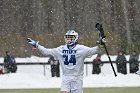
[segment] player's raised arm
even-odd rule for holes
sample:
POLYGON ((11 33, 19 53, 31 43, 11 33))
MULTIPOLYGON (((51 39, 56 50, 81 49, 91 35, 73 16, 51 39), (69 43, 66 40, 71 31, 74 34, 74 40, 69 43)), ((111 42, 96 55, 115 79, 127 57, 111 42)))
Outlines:
POLYGON ((38 43, 40 42, 38 41, 36 41, 30 38, 27 38, 27 42, 32 46, 34 47, 32 48, 37 48, 42 54, 46 55, 50 55, 55 56, 54 54, 55 54, 53 51, 53 49, 46 48, 38 43))

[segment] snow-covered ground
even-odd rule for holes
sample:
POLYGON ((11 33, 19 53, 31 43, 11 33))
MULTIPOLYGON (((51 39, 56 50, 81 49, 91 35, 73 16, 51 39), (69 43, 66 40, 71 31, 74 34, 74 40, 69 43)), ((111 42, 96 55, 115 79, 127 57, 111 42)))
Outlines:
MULTIPOLYGON (((57 77, 51 78, 49 78, 46 76, 35 74, 21 73, 17 73, 15 74, 9 74, 0 76, 0 89, 14 89, 23 88, 21 89, 26 88, 60 88, 61 78, 55 78, 57 77)), ((113 74, 109 74, 105 75, 103 74, 99 74, 101 75, 92 75, 84 77, 84 87, 140 87, 140 76, 133 74, 124 75, 118 74, 117 78, 116 76, 115 78, 113 74)))
MULTIPOLYGON (((60 88, 61 80, 61 76, 60 78, 54 77, 52 79, 50 71, 50 66, 48 65, 44 67, 45 66, 39 65, 19 65, 18 68, 17 73, 13 73, 2 75, 0 75, 0 89, 11 89, 28 88, 60 88)), ((117 73, 117 77, 114 76, 112 69, 110 65, 111 64, 104 64, 102 67, 102 73, 98 75, 91 75, 92 67, 89 63, 89 65, 85 66, 84 82, 83 86, 86 87, 140 87, 140 76, 135 74, 130 74, 129 71, 129 64, 127 64, 128 72, 128 74, 126 75, 121 74, 117 73)), ((44 58, 41 58, 32 56, 31 58, 16 58, 17 62, 45 62, 43 61, 48 59, 44 58)), ((115 60, 116 56, 111 56, 111 60, 115 60)), ((102 60, 107 60, 106 56, 104 56, 103 55, 102 60)), ((88 60, 89 61, 95 57, 94 55, 90 60, 90 58, 86 59, 86 61, 88 60)), ((0 58, 0 62, 2 62, 3 58, 0 58)), ((115 68, 116 71, 116 67, 115 64, 113 64, 115 68)))

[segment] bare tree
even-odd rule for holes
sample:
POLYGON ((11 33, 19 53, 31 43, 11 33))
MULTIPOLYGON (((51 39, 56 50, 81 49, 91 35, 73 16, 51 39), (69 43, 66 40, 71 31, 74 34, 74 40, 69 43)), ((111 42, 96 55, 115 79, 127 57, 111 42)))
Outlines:
POLYGON ((128 0, 121 0, 122 2, 122 3, 124 14, 125 21, 126 27, 127 34, 126 32, 127 38, 127 42, 130 46, 132 44, 131 33, 129 20, 128 13, 127 4, 128 6, 127 1, 128 0))

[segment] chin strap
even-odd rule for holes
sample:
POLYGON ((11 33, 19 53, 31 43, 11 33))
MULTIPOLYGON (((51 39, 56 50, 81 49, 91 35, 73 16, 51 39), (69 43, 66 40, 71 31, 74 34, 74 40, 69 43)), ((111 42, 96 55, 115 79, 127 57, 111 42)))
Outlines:
POLYGON ((72 49, 76 46, 76 42, 75 44, 69 45, 67 45, 68 49, 72 49))

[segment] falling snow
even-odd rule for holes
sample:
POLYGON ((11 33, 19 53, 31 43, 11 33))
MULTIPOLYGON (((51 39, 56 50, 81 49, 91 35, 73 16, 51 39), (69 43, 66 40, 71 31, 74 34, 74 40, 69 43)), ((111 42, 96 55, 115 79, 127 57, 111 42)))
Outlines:
MULTIPOLYGON (((67 30, 72 29, 76 30, 79 34, 79 42, 88 46, 93 46, 98 39, 95 29, 95 24, 98 22, 103 24, 104 30, 106 32, 106 36, 108 44, 107 45, 109 49, 112 53, 110 54, 116 54, 119 49, 121 49, 129 53, 133 50, 140 52, 140 42, 139 44, 140 28, 140 1, 138 0, 0 0, 0 29, 1 29, 0 34, 1 52, 0 56, 4 55, 6 50, 11 50, 14 55, 19 57, 23 57, 30 56, 32 53, 29 47, 25 41, 27 37, 31 37, 39 41, 46 46, 51 48, 56 47, 64 43, 64 35, 67 30), (50 34, 54 34, 51 37, 50 34)), ((41 56, 39 53, 35 52, 36 55, 41 56)))

